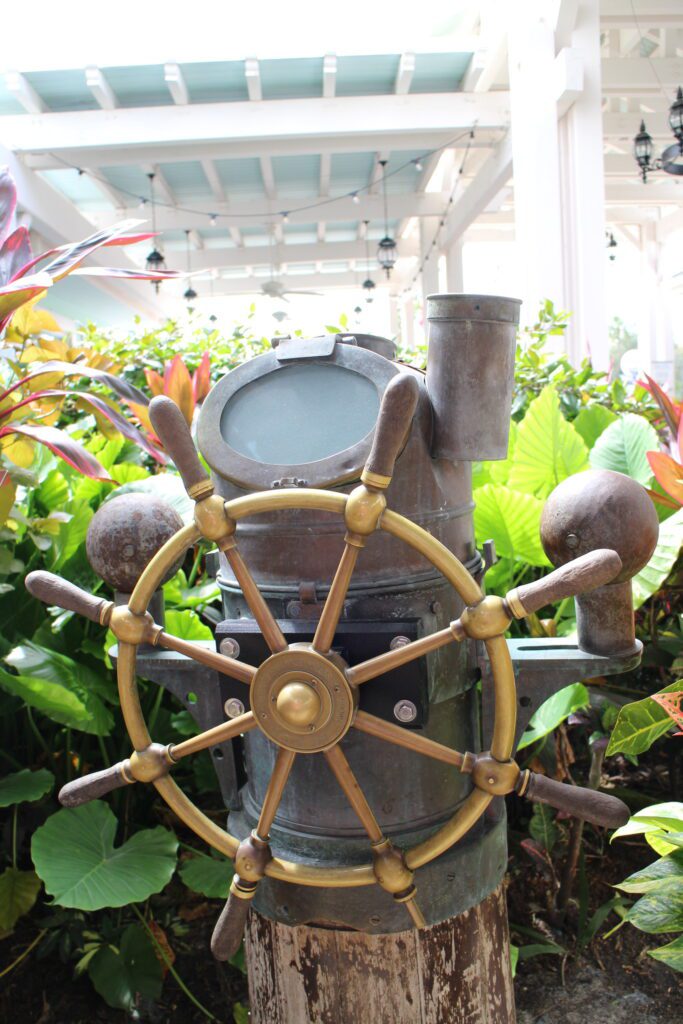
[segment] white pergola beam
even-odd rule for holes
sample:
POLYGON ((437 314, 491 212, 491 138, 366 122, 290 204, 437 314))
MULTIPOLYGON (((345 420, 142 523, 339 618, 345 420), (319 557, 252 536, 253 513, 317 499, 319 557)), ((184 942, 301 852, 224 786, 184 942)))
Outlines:
POLYGON ((620 58, 608 58, 601 60, 603 93, 629 94, 648 92, 659 92, 662 87, 674 90, 683 80, 683 58, 656 58, 644 59, 640 57, 620 58))
MULTIPOLYGON (((324 270, 320 273, 308 274, 278 274, 276 279, 289 291, 305 290, 318 291, 332 289, 356 289, 360 294, 360 289, 357 273, 350 270, 324 270)), ((214 285, 214 297, 218 298, 222 295, 258 295, 264 282, 268 278, 249 275, 244 277, 234 278, 219 278, 214 285)), ((407 281, 410 271, 409 262, 403 268, 397 263, 392 275, 391 281, 387 282, 383 276, 376 275, 376 290, 402 287, 407 281)))
POLYGON ((155 201, 159 201, 160 196, 163 202, 173 207, 177 205, 176 197, 171 187, 157 164, 145 163, 143 169, 147 175, 154 174, 153 189, 155 201))
POLYGON ((582 56, 577 48, 565 47, 556 55, 553 67, 555 93, 556 97, 558 118, 563 117, 583 91, 584 87, 584 68, 582 56))
POLYGON ((244 63, 244 70, 248 94, 250 102, 258 102, 262 101, 262 93, 259 62, 256 58, 248 58, 244 63))
POLYGON ((679 0, 600 0, 600 22, 603 27, 632 29, 634 25, 634 9, 639 23, 642 27, 669 26, 683 26, 683 11, 679 0))
POLYGON ((118 219, 130 201, 130 197, 126 197, 107 181, 98 169, 86 167, 82 169, 100 192, 105 198, 114 207, 118 219))
POLYGON ((204 249, 204 242, 202 237, 196 229, 188 229, 188 238, 192 246, 195 250, 200 251, 204 249))
MULTIPOLYGON (((287 264, 290 268, 297 264, 324 263, 365 259, 365 245, 359 241, 331 243, 284 244, 249 246, 240 251, 233 249, 203 249, 193 256, 193 271, 214 268, 238 268, 247 264, 251 266, 265 266, 287 264)), ((185 270, 185 255, 182 249, 165 251, 166 261, 170 269, 185 270)), ((413 240, 402 240, 398 246, 400 258, 405 260, 418 255, 418 244, 413 240)))
MULTIPOLYGON (((0 116, 0 134, 14 151, 61 155, 70 150, 100 150, 112 155, 119 149, 147 151, 171 146, 186 151, 183 159, 198 159, 196 145, 206 147, 201 156, 213 156, 211 146, 238 143, 236 155, 245 155, 245 145, 294 139, 319 145, 328 141, 327 152, 350 151, 336 148, 340 142, 353 136, 356 151, 386 149, 381 136, 402 137, 404 148, 420 147, 419 136, 452 135, 476 122, 478 131, 507 129, 509 122, 509 97, 504 91, 484 95, 456 93, 323 98, 199 104, 154 107, 120 108, 115 111, 69 111, 32 116, 12 115, 0 116)), ((129 163, 134 152, 126 152, 129 163)))
POLYGON ((102 110, 109 111, 117 109, 119 105, 118 99, 115 94, 111 86, 104 76, 102 72, 98 67, 92 66, 86 68, 85 73, 85 77, 86 85, 102 110))
POLYGON ((326 54, 323 60, 323 98, 328 99, 334 98, 336 90, 337 62, 337 57, 333 54, 326 54))
POLYGON ((397 95, 408 95, 415 70, 416 62, 415 54, 411 52, 405 52, 400 57, 399 64, 394 85, 394 93, 397 95))
POLYGON ((179 64, 172 62, 164 64, 164 80, 173 100, 176 105, 182 106, 187 105, 190 101, 189 94, 186 83, 179 64))
POLYGON ((512 139, 508 133, 501 141, 481 169, 479 173, 470 183, 459 200, 454 203, 441 236, 440 243, 444 249, 463 234, 473 222, 490 204, 512 176, 512 139))
POLYGON ((225 206, 226 198, 220 177, 213 161, 205 158, 201 160, 202 169, 212 192, 214 198, 219 207, 225 206))
POLYGON ((263 186, 266 197, 271 200, 276 198, 276 192, 275 181, 272 162, 269 156, 260 156, 260 168, 263 186))
POLYGON ((46 104, 23 74, 15 71, 8 71, 5 75, 5 83, 8 90, 28 114, 35 115, 46 113, 48 109, 46 104))

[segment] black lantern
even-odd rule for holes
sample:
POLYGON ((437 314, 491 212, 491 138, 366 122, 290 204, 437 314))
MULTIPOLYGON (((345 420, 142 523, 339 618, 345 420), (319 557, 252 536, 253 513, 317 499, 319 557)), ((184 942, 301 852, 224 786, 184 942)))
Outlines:
MULTIPOLYGON (((166 269, 165 259, 161 251, 156 247, 146 256, 145 266, 148 271, 153 272, 160 272, 166 269)), ((150 183, 150 199, 152 214, 152 231, 156 237, 156 217, 153 185, 155 174, 151 171, 148 175, 150 183)), ((157 292, 159 291, 160 283, 158 280, 152 282, 157 292)))
POLYGON ((388 279, 397 260, 397 252, 396 243, 389 233, 387 205, 386 180, 386 160, 380 160, 379 162, 382 169, 382 175, 384 206, 385 235, 381 240, 378 247, 377 258, 380 265, 385 271, 388 279))
POLYGON ((677 93, 676 99, 670 108, 669 115, 669 124, 674 135, 678 142, 681 151, 683 154, 683 90, 679 85, 677 93))
POLYGON ((612 232, 606 232, 606 246, 608 250, 608 257, 610 261, 614 261, 616 257, 615 249, 617 248, 618 244, 612 232))
POLYGON ((657 170, 663 170, 667 173, 677 176, 683 176, 683 90, 679 85, 676 97, 669 110, 668 121, 676 142, 664 149, 660 157, 653 160, 653 146, 652 139, 646 129, 644 121, 641 121, 640 130, 634 139, 634 155, 640 169, 643 182, 647 182, 649 172, 657 170))
POLYGON ((643 120, 639 131, 634 140, 634 156, 640 168, 643 182, 647 182, 647 174, 651 167, 653 148, 652 138, 647 131, 643 120))
POLYGON ((363 283, 362 287, 366 298, 366 302, 370 303, 373 301, 374 295, 375 284, 371 278, 367 278, 363 283))
POLYGON ((190 230, 186 228, 186 256, 188 280, 188 286, 186 290, 183 294, 183 298, 189 307, 197 298, 197 293, 192 286, 191 282, 189 279, 191 272, 190 232, 190 230))

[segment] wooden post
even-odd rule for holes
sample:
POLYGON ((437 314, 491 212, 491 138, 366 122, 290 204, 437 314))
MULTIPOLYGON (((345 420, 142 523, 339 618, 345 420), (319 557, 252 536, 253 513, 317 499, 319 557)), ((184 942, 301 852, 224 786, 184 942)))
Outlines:
POLYGON ((289 927, 251 912, 246 931, 246 943, 252 1024, 349 1024, 354 1021, 367 1021, 373 1024, 515 1024, 515 1015, 505 898, 502 885, 479 905, 454 918, 423 930, 380 935, 315 927, 289 927))

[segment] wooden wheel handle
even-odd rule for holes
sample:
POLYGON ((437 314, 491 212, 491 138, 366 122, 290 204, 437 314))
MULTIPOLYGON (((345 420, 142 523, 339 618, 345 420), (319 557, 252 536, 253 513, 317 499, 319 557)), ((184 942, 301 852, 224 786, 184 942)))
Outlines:
POLYGON ((407 373, 401 373, 391 379, 383 394, 371 450, 361 476, 362 483, 382 490, 388 486, 394 470, 394 465, 409 430, 415 411, 419 395, 419 384, 415 377, 407 373))
POLYGON ((31 595, 49 605, 55 605, 65 610, 74 612, 100 624, 106 624, 114 606, 113 602, 95 596, 54 574, 39 569, 28 574, 25 580, 25 586, 31 595))
POLYGON ((569 562, 537 581, 523 585, 509 592, 504 598, 510 613, 516 618, 522 618, 548 604, 561 599, 585 593, 611 582, 622 570, 622 562, 617 552, 610 549, 596 549, 569 562))
POLYGON ((229 897, 214 928, 211 940, 211 950, 214 957, 220 961, 226 961, 236 954, 242 941, 246 921, 250 906, 256 887, 256 883, 242 882, 236 874, 232 883, 229 897))
POLYGON ((127 774, 130 763, 125 760, 105 769, 71 781, 62 787, 58 795, 59 802, 66 807, 76 807, 95 799, 99 798, 114 790, 136 781, 127 774))
POLYGON ((550 779, 545 776, 525 770, 522 774, 516 791, 533 802, 545 803, 578 818, 588 821, 595 825, 610 828, 617 828, 623 825, 629 820, 630 812, 626 804, 616 797, 590 789, 563 783, 550 779))
POLYGON ((177 404, 167 396, 156 396, 149 404, 149 416, 155 431, 173 460, 189 496, 197 500, 210 495, 213 491, 213 486, 199 459, 187 421, 177 404))

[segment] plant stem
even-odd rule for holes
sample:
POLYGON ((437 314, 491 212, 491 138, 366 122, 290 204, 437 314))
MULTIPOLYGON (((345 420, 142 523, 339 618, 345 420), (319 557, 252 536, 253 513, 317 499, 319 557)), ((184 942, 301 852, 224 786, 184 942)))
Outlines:
POLYGON ((202 554, 202 547, 200 543, 198 547, 197 552, 188 579, 188 587, 192 587, 196 580, 201 562, 202 554))
POLYGON ((148 729, 151 735, 153 733, 155 724, 163 697, 164 693, 164 688, 160 685, 158 685, 152 709, 148 718, 148 729))
POLYGON ((47 933, 47 929, 43 929, 24 951, 9 965, 0 972, 0 979, 12 971, 15 967, 19 965, 32 950, 42 939, 47 933))
POLYGON ((30 706, 26 704, 26 709, 31 731, 37 740, 39 745, 51 760, 55 759, 54 753, 50 750, 45 741, 33 718, 30 706))
POLYGON ((67 782, 71 780, 72 776, 71 747, 71 741, 72 737, 71 730, 68 726, 65 732, 65 776, 67 782))
POLYGON ((17 830, 18 810, 18 806, 16 803, 13 807, 12 824, 12 865, 14 869, 16 869, 17 863, 17 830))
POLYGON ((173 967, 169 960, 165 951, 150 928, 144 916, 135 904, 131 904, 132 909, 139 919, 167 967, 169 972, 183 992, 208 1020, 213 1021, 218 1020, 212 1013, 203 1006, 187 987, 173 967))

